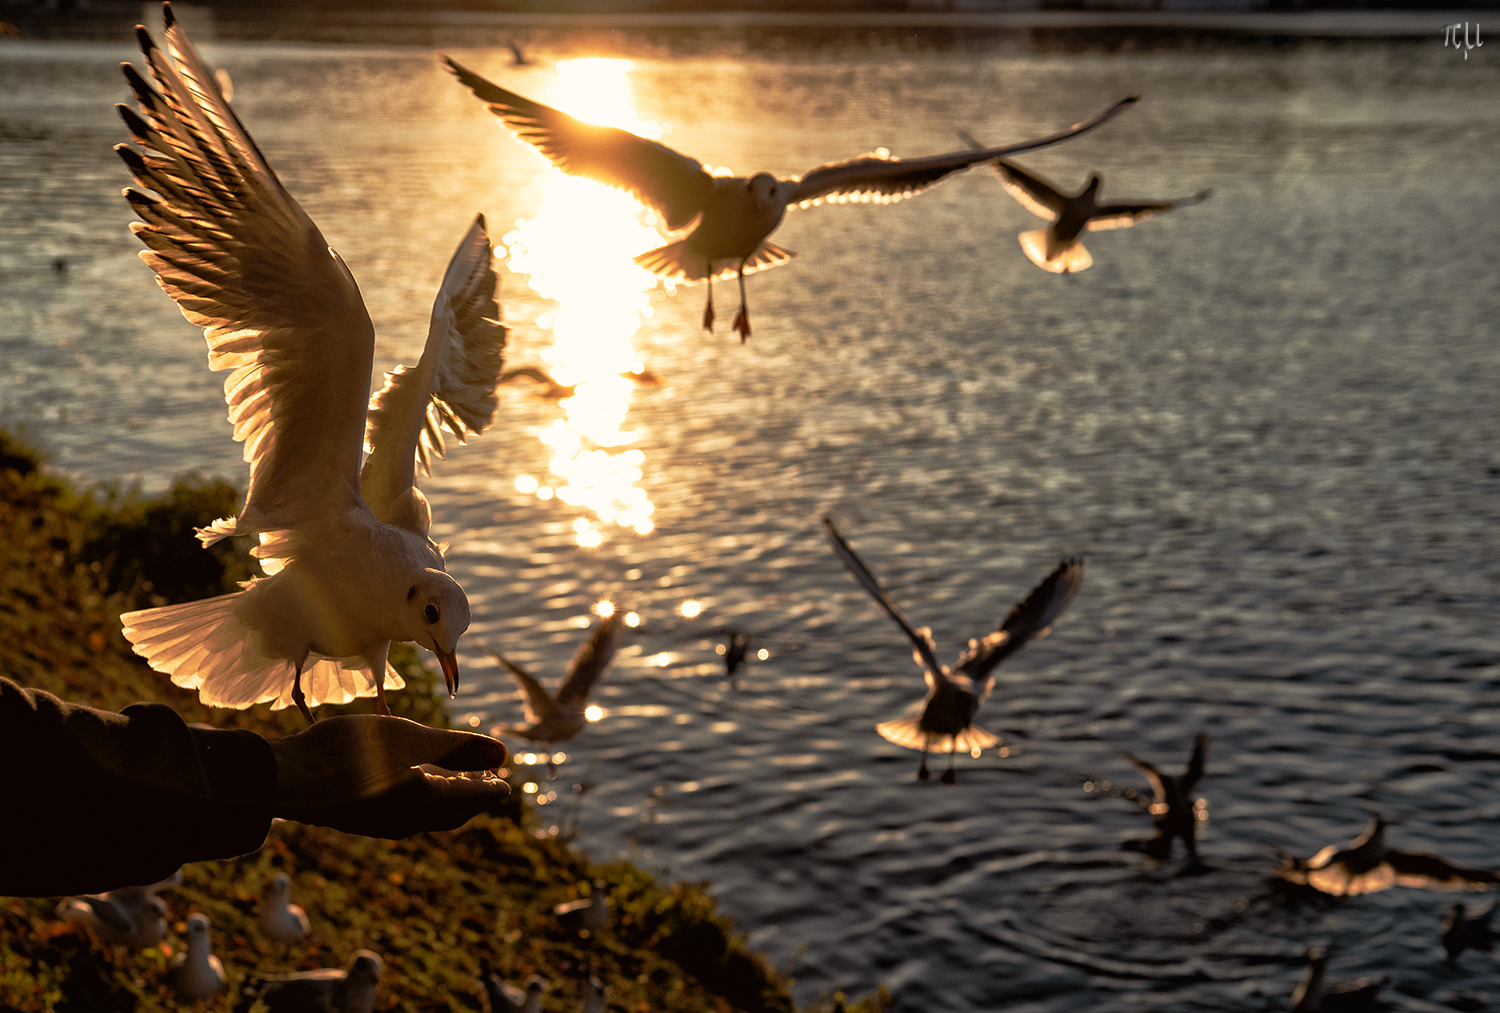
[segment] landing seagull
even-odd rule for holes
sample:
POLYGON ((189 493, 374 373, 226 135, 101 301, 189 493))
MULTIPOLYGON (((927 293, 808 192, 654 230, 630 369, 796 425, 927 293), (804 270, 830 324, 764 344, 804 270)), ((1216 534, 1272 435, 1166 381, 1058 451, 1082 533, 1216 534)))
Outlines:
MULTIPOLYGON (((995 158, 993 166, 1005 190, 1031 213, 1051 223, 1047 228, 1019 233, 1020 243, 1029 260, 1050 273, 1071 273, 1083 271, 1092 265, 1092 258, 1079 239, 1083 231, 1099 231, 1126 228, 1147 220, 1155 215, 1200 202, 1211 195, 1211 190, 1205 189, 1189 196, 1168 201, 1102 204, 1094 202, 1103 180, 1099 174, 1093 172, 1084 188, 1075 195, 1065 194, 1053 184, 1001 158, 995 158)), ((975 151, 989 150, 965 132, 959 131, 960 137, 975 151)))
POLYGON ((127 63, 123 68, 141 109, 118 108, 140 150, 116 146, 142 190, 126 189, 125 197, 142 220, 131 227, 150 249, 141 254, 188 320, 204 328, 213 370, 233 369, 225 385, 229 416, 249 467, 249 491, 241 512, 198 531, 203 544, 252 533, 265 575, 230 595, 124 614, 123 631, 137 653, 210 706, 241 709, 266 701, 276 710, 295 703, 311 723, 310 707, 374 695, 380 713, 389 713, 383 688, 402 686, 386 658, 391 640, 412 640, 437 653, 451 695, 458 688, 457 640, 470 623, 469 603, 461 586, 445 573, 442 552, 428 537, 431 511, 416 484, 416 471, 444 452, 442 428, 462 440, 491 422, 506 333, 499 321, 492 249, 482 216, 475 220, 448 266, 418 366, 393 370, 374 400, 369 396, 374 329, 353 277, 266 161, 166 4, 165 51, 139 25, 136 32, 156 88, 127 63))
POLYGON ((660 277, 687 282, 708 281, 708 298, 703 318, 704 329, 713 330, 712 280, 737 274, 742 303, 732 325, 743 341, 752 334, 744 294, 744 274, 786 263, 795 254, 766 241, 790 206, 806 207, 827 200, 889 203, 922 192, 950 174, 999 156, 1049 146, 1095 128, 1138 100, 1138 95, 1126 98, 1095 117, 1045 137, 1001 147, 905 160, 871 154, 815 168, 798 179, 779 180, 767 172, 744 176, 712 176, 698 160, 659 143, 617 128, 593 125, 501 87, 443 55, 444 64, 521 140, 534 146, 564 172, 583 176, 627 191, 657 212, 672 232, 698 224, 684 239, 637 256, 634 261, 660 277))
POLYGON ((996 631, 979 640, 971 640, 952 671, 937 661, 929 628, 914 629, 880 583, 836 529, 830 517, 824 517, 824 530, 837 556, 880 607, 905 634, 914 646, 914 658, 923 668, 929 691, 918 716, 879 724, 876 731, 894 744, 922 751, 918 780, 928 780, 927 753, 934 743, 947 747, 949 766, 940 779, 946 784, 957 783, 952 761, 955 750, 985 749, 999 744, 1000 738, 972 724, 975 714, 993 686, 995 667, 1030 640, 1045 637, 1081 585, 1084 563, 1078 558, 1064 560, 1028 597, 1013 607, 996 631))
POLYGON ((509 726, 508 730, 534 741, 546 743, 550 749, 553 743, 570 739, 585 727, 588 695, 612 663, 625 627, 625 613, 618 608, 598 623, 590 638, 574 654, 565 677, 555 694, 551 694, 532 676, 492 649, 487 649, 511 674, 526 694, 527 724, 509 726))
POLYGON ((1376 813, 1362 834, 1344 847, 1328 845, 1307 861, 1284 855, 1280 876, 1291 882, 1310 886, 1322 892, 1338 896, 1351 896, 1382 891, 1395 886, 1445 890, 1488 890, 1500 883, 1500 873, 1457 866, 1434 854, 1396 851, 1385 844, 1386 822, 1376 813))
POLYGON ((1121 846, 1125 849, 1141 851, 1161 860, 1169 859, 1174 839, 1181 837, 1191 858, 1197 859, 1195 834, 1202 810, 1192 794, 1203 774, 1209 738, 1206 732, 1199 732, 1190 759, 1182 775, 1176 776, 1161 773, 1157 768, 1126 751, 1121 754, 1146 775, 1152 786, 1154 799, 1149 808, 1154 817, 1157 836, 1151 839, 1127 841, 1121 846))

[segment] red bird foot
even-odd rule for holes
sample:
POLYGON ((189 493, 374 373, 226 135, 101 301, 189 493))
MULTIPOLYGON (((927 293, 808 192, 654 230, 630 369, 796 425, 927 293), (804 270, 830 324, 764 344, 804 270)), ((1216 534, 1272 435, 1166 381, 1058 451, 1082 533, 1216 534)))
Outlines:
POLYGON ((942 774, 940 779, 943 784, 953 785, 956 784, 956 772, 952 769, 948 769, 942 774))
POLYGON ((705 308, 702 320, 702 325, 705 330, 712 333, 715 319, 715 315, 712 303, 708 303, 705 308))
POLYGON ((751 334, 751 328, 747 312, 742 305, 733 321, 732 329, 738 332, 741 336, 741 342, 743 345, 751 334))

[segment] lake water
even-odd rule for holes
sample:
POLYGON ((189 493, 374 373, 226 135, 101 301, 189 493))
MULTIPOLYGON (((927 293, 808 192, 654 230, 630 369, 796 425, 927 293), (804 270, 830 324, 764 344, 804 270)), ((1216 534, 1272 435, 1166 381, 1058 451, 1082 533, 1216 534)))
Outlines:
MULTIPOLYGON (((1400 819, 1392 843, 1484 867, 1500 866, 1500 506, 1499 73, 1486 48, 1462 58, 1432 42, 1047 54, 1022 46, 664 49, 623 35, 591 55, 628 57, 632 109, 705 163, 788 175, 881 146, 906 157, 955 149, 958 126, 992 143, 1053 130, 1138 91, 1141 104, 1092 136, 1022 160, 1070 187, 1100 169, 1108 196, 1170 197, 1213 186, 1212 200, 1134 229, 1089 237, 1095 267, 1072 278, 1043 274, 1023 257, 1015 233, 1038 225, 981 170, 896 206, 793 210, 774 239, 802 258, 748 281, 755 335, 742 347, 726 327, 737 293, 719 286, 720 333, 700 332, 701 288, 651 293, 632 351, 670 386, 634 392, 625 421, 653 526, 644 536, 591 510, 517 489, 548 482, 558 405, 506 387, 495 428, 443 462, 425 487, 474 611, 454 716, 483 725, 520 720, 518 695, 481 643, 555 678, 580 640, 593 602, 608 596, 646 619, 597 696, 607 715, 572 744, 544 816, 553 823, 585 776, 581 842, 597 859, 624 853, 673 877, 707 878, 755 944, 796 977, 798 999, 888 985, 905 1011, 1285 1010, 1309 943, 1332 947, 1332 978, 1394 974, 1396 1009, 1437 1009, 1500 995, 1494 963, 1479 954, 1445 965, 1437 931, 1448 896, 1404 889, 1328 905, 1286 906, 1267 886, 1275 845, 1302 856, 1357 834, 1372 809, 1400 819), (1008 661, 978 723, 1006 737, 1012 756, 959 757, 957 786, 915 781, 916 758, 873 731, 924 694, 906 643, 832 557, 818 527, 828 511, 949 662, 1067 554, 1087 556, 1085 586, 1051 635, 1008 661), (1147 813, 1085 780, 1144 787, 1121 748, 1177 770, 1200 728, 1211 733, 1202 876, 1118 848, 1151 830, 1147 813), (730 690, 708 630, 748 630, 768 653, 730 690)), ((118 159, 121 45, 27 43, 0 47, 0 425, 28 425, 70 475, 159 486, 187 468, 244 479, 202 343, 136 259, 118 159)), ((234 78, 239 116, 360 282, 378 329, 377 365, 415 360, 446 257, 477 210, 501 233, 538 214, 551 174, 420 49, 226 44, 204 47, 234 78)), ((558 307, 506 272, 502 297, 514 364, 541 361, 558 307)), ((538 98, 556 78, 546 50, 533 68, 510 70, 508 52, 451 47, 454 57, 538 98)))

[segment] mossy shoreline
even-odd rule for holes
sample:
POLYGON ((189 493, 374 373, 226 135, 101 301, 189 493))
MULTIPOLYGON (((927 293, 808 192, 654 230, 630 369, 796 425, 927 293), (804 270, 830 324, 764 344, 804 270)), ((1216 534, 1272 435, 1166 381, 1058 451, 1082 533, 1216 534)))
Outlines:
MULTIPOLYGON (((257 854, 184 866, 182 885, 165 893, 171 928, 162 944, 137 951, 106 946, 55 915, 56 899, 0 898, 0 1011, 161 1011, 185 1008, 171 991, 171 957, 182 947, 185 917, 200 910, 212 920, 214 950, 225 966, 230 986, 223 995, 191 1005, 195 1009, 238 1009, 238 990, 250 976, 344 964, 356 948, 372 949, 384 960, 377 1010, 488 1011, 479 975, 485 961, 513 984, 534 973, 549 981, 543 1010, 576 1011, 584 981, 591 973, 607 983, 609 1011, 794 1012, 788 980, 745 944, 707 892, 707 883, 662 885, 628 862, 592 863, 585 854, 534 825, 529 806, 517 792, 504 811, 479 816, 461 829, 391 843, 278 820, 257 854), (279 871, 292 876, 292 898, 307 910, 313 930, 296 945, 275 944, 261 937, 255 923, 262 887, 279 871), (556 904, 588 895, 597 879, 608 885, 612 926, 592 940, 562 925, 550 912, 556 904)), ((251 572, 241 548, 224 543, 205 553, 190 530, 238 509, 238 493, 227 483, 188 477, 156 499, 108 488, 84 492, 47 472, 37 452, 0 430, 0 675, 73 701, 114 711, 144 699, 167 703, 189 721, 248 728, 272 738, 301 728, 296 710, 211 711, 135 657, 119 631, 120 612, 234 590, 251 572)), ((390 697, 396 712, 437 726, 449 723, 433 676, 409 647, 392 655, 409 688, 390 697)), ((883 991, 850 1008, 872 1013, 890 1006, 883 991)), ((24 815, 7 813, 8 833, 24 833, 24 815)))

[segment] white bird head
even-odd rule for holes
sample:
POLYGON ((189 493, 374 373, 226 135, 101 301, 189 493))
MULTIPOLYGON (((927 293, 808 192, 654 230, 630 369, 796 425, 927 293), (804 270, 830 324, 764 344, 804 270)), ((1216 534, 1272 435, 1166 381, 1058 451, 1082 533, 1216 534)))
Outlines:
POLYGON ((263 893, 263 898, 268 902, 285 902, 289 895, 290 885, 290 878, 284 873, 278 873, 273 879, 266 884, 263 893))
POLYGON ((459 672, 455 653, 458 637, 469 627, 471 618, 469 602, 463 588, 452 578, 440 570, 427 568, 410 584, 406 593, 406 638, 434 651, 439 659, 450 696, 455 695, 459 682, 459 672))
POLYGON ((209 943, 211 923, 206 915, 196 912, 187 919, 185 930, 189 951, 206 954, 209 949, 209 943))
POLYGON ((776 192, 778 183, 775 177, 769 173, 761 172, 750 177, 746 182, 746 186, 758 206, 768 207, 776 204, 776 192))

